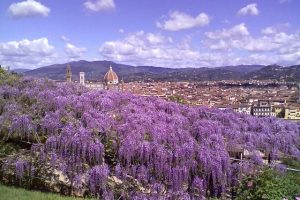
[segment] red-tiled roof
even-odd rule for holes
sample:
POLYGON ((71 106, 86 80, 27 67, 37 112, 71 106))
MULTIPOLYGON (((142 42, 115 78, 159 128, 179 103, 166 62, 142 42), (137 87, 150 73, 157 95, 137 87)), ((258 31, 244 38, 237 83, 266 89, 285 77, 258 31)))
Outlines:
POLYGON ((106 74, 105 73, 104 80, 105 82, 118 81, 118 77, 116 73, 112 70, 112 67, 110 67, 110 68, 106 74))

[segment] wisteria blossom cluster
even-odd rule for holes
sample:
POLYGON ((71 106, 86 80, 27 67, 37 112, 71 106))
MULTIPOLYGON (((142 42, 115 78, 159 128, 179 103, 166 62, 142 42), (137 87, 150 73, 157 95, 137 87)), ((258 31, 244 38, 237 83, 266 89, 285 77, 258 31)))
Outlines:
MULTIPOLYGON (((44 163, 65 174, 68 178, 72 187, 86 187, 92 194, 110 199, 117 198, 108 183, 108 178, 114 176, 121 180, 132 178, 140 184, 143 190, 132 190, 128 195, 135 199, 162 199, 166 198, 175 199, 203 199, 208 196, 219 196, 225 193, 227 189, 237 183, 241 174, 251 173, 249 168, 263 163, 260 152, 264 153, 271 160, 275 160, 279 156, 288 155, 299 159, 299 128, 298 124, 272 118, 259 118, 211 108, 185 105, 167 101, 154 97, 142 97, 127 93, 109 91, 89 90, 79 85, 68 83, 55 83, 49 80, 28 78, 26 77, 12 85, 4 84, 0 86, 0 133, 4 140, 13 139, 17 141, 25 141, 31 144, 32 156, 38 158, 38 163, 44 163), (249 153, 249 162, 234 163, 230 161, 229 151, 240 147, 249 153)), ((26 161, 18 160, 16 164, 17 175, 20 179, 27 171, 33 173, 26 161)))

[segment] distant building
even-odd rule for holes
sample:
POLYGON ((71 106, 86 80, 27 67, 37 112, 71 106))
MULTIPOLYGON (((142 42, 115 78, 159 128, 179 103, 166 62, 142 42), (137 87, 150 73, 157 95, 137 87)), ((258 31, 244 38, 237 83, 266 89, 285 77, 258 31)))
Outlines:
POLYGON ((123 82, 122 80, 120 85, 119 80, 119 79, 117 74, 113 71, 112 67, 110 66, 109 70, 108 71, 105 75, 104 77, 104 81, 103 86, 104 84, 104 89, 111 90, 123 90, 123 82))
POLYGON ((230 109, 229 106, 223 105, 219 104, 221 105, 215 105, 213 106, 221 110, 226 110, 230 109))
POLYGON ((120 84, 119 81, 117 74, 112 70, 112 67, 110 67, 108 71, 105 75, 103 81, 87 81, 85 78, 85 72, 79 72, 79 83, 84 86, 91 89, 98 89, 114 90, 123 91, 123 86, 124 84, 122 79, 120 84))
POLYGON ((275 111, 274 107, 271 107, 271 111, 270 116, 275 117, 276 117, 277 113, 275 111))
POLYGON ((84 86, 90 88, 91 89, 100 90, 104 89, 104 87, 102 83, 103 82, 86 82, 84 86))
POLYGON ((250 103, 246 100, 239 100, 241 101, 237 104, 234 104, 232 107, 232 108, 234 112, 246 114, 251 115, 251 109, 252 107, 250 103))
POLYGON ((84 86, 91 89, 95 89, 99 90, 104 88, 103 85, 103 83, 98 81, 86 81, 85 76, 85 72, 79 72, 79 83, 84 86))
POLYGON ((271 116, 271 102, 268 100, 258 100, 258 101, 254 103, 253 107, 253 111, 252 111, 254 116, 264 117, 265 116, 271 116))
POLYGON ((289 105, 285 108, 285 112, 284 119, 299 120, 300 120, 300 105, 298 104, 292 104, 294 105, 289 105))
POLYGON ((240 104, 238 107, 237 112, 240 113, 246 114, 250 115, 251 113, 251 105, 245 104, 240 104))
POLYGON ((284 106, 286 103, 287 102, 283 99, 272 99, 272 104, 271 102, 272 106, 284 106))
POLYGON ((70 65, 68 63, 66 71, 66 81, 68 82, 72 82, 72 74, 70 65))
POLYGON ((80 72, 79 75, 80 83, 81 85, 85 85, 85 73, 84 72, 80 72))

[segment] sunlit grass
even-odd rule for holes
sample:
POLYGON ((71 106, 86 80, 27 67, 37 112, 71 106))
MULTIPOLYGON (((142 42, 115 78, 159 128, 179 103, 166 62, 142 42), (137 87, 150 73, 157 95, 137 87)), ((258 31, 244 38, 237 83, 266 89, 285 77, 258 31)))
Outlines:
POLYGON ((83 198, 68 197, 57 195, 59 194, 48 193, 44 193, 36 191, 32 191, 26 190, 22 188, 18 188, 5 186, 0 184, 0 200, 82 200, 83 198))

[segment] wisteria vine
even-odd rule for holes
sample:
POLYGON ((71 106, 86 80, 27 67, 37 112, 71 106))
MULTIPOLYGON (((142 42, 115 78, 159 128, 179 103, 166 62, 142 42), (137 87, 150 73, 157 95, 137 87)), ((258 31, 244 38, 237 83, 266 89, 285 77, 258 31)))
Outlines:
MULTIPOLYGON (((299 128, 298 124, 272 118, 258 118, 236 113, 203 107, 191 106, 170 102, 154 97, 141 97, 129 93, 89 90, 79 85, 68 83, 57 83, 47 80, 24 77, 12 85, 4 84, 0 86, 0 134, 4 140, 24 141, 31 143, 32 155, 38 158, 38 162, 50 166, 54 169, 62 172, 69 179, 71 187, 87 187, 90 192, 95 195, 113 199, 115 195, 108 183, 109 177, 115 177, 124 181, 129 178, 136 179, 143 189, 136 191, 131 191, 130 195, 133 199, 146 198, 150 199, 169 198, 186 198, 203 199, 208 196, 219 196, 225 193, 228 187, 235 185, 241 173, 250 173, 249 167, 262 164, 262 158, 259 153, 264 153, 272 161, 283 155, 288 155, 299 159, 299 128), (250 153, 249 160, 253 161, 246 164, 240 163, 231 163, 230 158, 230 152, 238 147, 250 153)), ((27 161, 18 159, 15 163, 18 178, 21 178, 26 171, 30 171, 27 161)))

